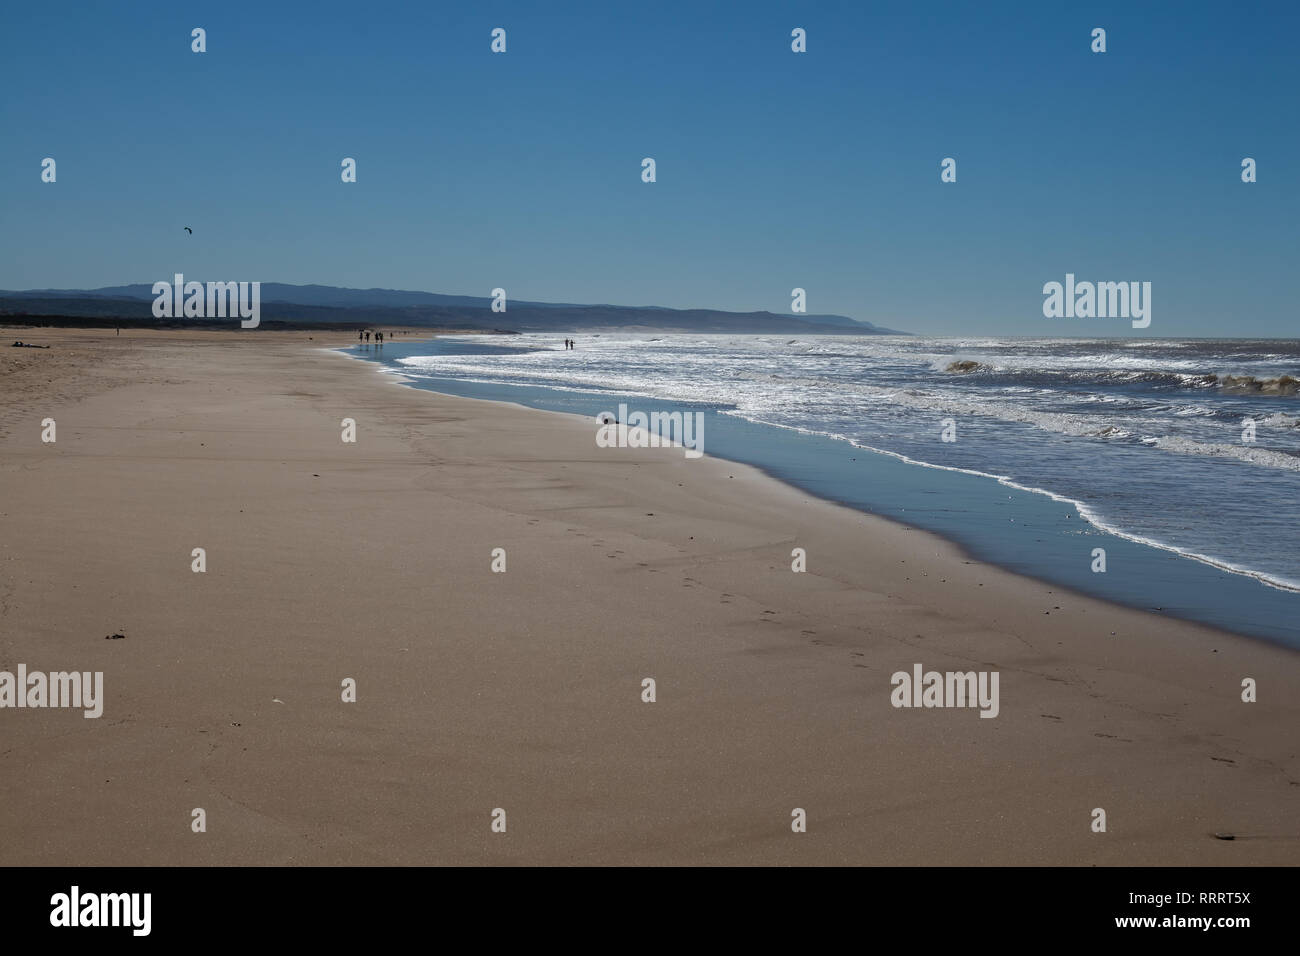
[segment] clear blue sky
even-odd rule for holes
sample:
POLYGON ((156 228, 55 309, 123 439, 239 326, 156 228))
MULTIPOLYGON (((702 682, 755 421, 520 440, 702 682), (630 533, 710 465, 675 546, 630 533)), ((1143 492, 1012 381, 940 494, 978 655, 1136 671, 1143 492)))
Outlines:
POLYGON ((900 3, 676 2, 367 3, 10 3, 0 37, 0 288, 89 287, 171 278, 280 281, 485 295, 500 285, 515 299, 789 311, 791 287, 805 287, 810 312, 835 312, 920 332, 964 334, 1136 334, 1124 320, 1049 320, 1042 316, 1042 283, 1065 278, 1152 281, 1154 335, 1300 335, 1295 293, 1300 224, 1300 3, 900 3), (341 158, 357 159, 358 183, 340 183, 341 158), (957 159, 958 183, 940 183, 940 160, 957 159), (492 55, 489 32, 508 30, 508 53, 492 55), (640 182, 642 157, 657 159, 658 183, 640 182), (791 53, 790 30, 807 29, 808 53, 791 53), (57 159, 57 184, 39 181, 43 157, 57 159), (1256 158, 1259 182, 1241 183, 1240 161, 1256 158), (207 29, 207 53, 190 52, 192 27, 207 29), (1108 53, 1092 54, 1090 31, 1106 28, 1108 53))

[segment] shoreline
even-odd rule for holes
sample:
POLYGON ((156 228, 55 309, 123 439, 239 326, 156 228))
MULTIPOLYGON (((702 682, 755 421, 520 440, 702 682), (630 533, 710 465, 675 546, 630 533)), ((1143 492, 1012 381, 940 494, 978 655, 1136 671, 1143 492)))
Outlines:
MULTIPOLYGON (((935 531, 886 515, 861 509, 849 502, 816 494, 791 483, 763 466, 737 459, 714 455, 717 459, 739 467, 752 469, 765 478, 778 483, 797 493, 813 495, 819 501, 906 529, 932 536, 965 560, 982 563, 1036 583, 1064 589, 1075 597, 1097 600, 1114 607, 1148 613, 1148 609, 1111 600, 1102 595, 1018 571, 981 558, 956 539, 935 531)), ((346 348, 327 348, 321 350, 376 365, 378 373, 393 384, 429 392, 446 398, 512 407, 532 413, 567 416, 590 426, 590 417, 578 412, 539 408, 505 398, 470 397, 420 384, 419 380, 367 357, 350 354, 346 348)), ((915 460, 899 453, 858 445, 851 445, 854 449, 890 457, 909 465, 963 474, 990 480, 1026 493, 1036 494, 1079 509, 1081 503, 1046 490, 1019 485, 995 475, 915 460)), ((1188 553, 1098 524, 1081 514, 1082 518, 1100 530, 1140 545, 1168 552, 1256 582, 1279 591, 1289 592, 1294 590, 1273 584, 1252 574, 1217 564, 1212 560, 1188 553)), ((1296 654, 1300 650, 1279 638, 1244 633, 1210 623, 1186 618, 1179 618, 1189 623, 1217 631, 1227 636, 1261 642, 1296 654)), ((839 440, 834 436, 765 422, 753 421, 759 425, 839 440)), ((509 388, 513 386, 474 382, 492 387, 509 388)), ((555 391, 570 391, 555 386, 555 391)))
MULTIPOLYGON (((1113 576, 1062 574, 1060 563, 1012 561, 1017 542, 999 540, 999 532, 993 531, 994 546, 972 540, 971 529, 940 521, 925 522, 878 506, 881 502, 844 493, 843 483, 837 488, 834 481, 814 487, 776 466, 762 438, 756 438, 751 448, 740 445, 723 452, 709 451, 714 457, 754 467, 771 478, 832 503, 942 537, 959 548, 967 557, 1033 580, 1122 607, 1157 613, 1300 652, 1300 629, 1292 623, 1300 609, 1298 592, 1268 579, 1266 574, 1238 568, 1230 563, 1118 529, 1092 515, 1089 506, 1072 498, 981 471, 915 460, 903 454, 848 442, 834 435, 745 418, 722 415, 718 407, 709 403, 669 401, 635 393, 598 393, 560 386, 504 384, 438 376, 419 377, 398 367, 385 355, 359 354, 345 347, 336 352, 374 365, 410 387, 452 397, 507 402, 524 409, 559 412, 589 421, 588 412, 576 410, 579 404, 595 406, 623 401, 642 403, 648 407, 701 408, 715 414, 714 421, 727 427, 730 421, 743 422, 752 432, 765 430, 821 440, 838 449, 892 460, 908 467, 987 482, 1043 502, 1068 506, 1073 516, 1095 531, 1093 544, 1102 544, 1111 552, 1116 541, 1138 558, 1137 563, 1117 572, 1150 577, 1160 560, 1171 558, 1184 563, 1182 573, 1162 573, 1156 580, 1161 586, 1148 593, 1130 588, 1127 594, 1115 594, 1113 576), (1223 595, 1218 604, 1181 610, 1183 599, 1217 591, 1223 595), (546 408, 529 402, 538 394, 557 396, 560 407, 546 408), (1238 614, 1245 607, 1261 617, 1243 622, 1238 614), (1040 567, 1052 567, 1052 575, 1039 572, 1040 567)), ((1012 521, 1035 517, 1017 514, 1012 521)), ((399 346, 393 350, 400 356, 407 351, 399 346)), ((409 349, 422 343, 406 343, 409 349)))
POLYGON ((1283 647, 1070 593, 966 557, 943 537, 830 502, 712 453, 691 462, 669 449, 594 449, 590 422, 415 388, 388 389, 297 333, 140 333, 138 347, 83 333, 52 334, 47 366, 0 377, 6 404, 0 422, 0 666, 104 671, 105 717, 0 710, 6 741, 0 752, 0 864, 374 863, 1294 865, 1300 840, 1296 806, 1300 658, 1283 647), (1001 674, 1000 716, 986 721, 967 709, 895 709, 889 676, 919 664, 942 671, 989 668, 1001 674), (60 422, 57 447, 41 447, 34 422, 49 414, 60 422), (190 572, 190 546, 208 545, 207 574, 190 572), (1259 679, 1259 703, 1239 701, 1241 676, 1259 679), (358 704, 339 703, 341 677, 357 678, 358 704), (342 417, 358 421, 357 447, 338 441, 342 417), (509 834, 490 833, 492 808, 508 808, 509 834), (499 545, 509 553, 508 573, 492 574, 490 552, 499 545), (808 809, 808 833, 790 833, 791 807, 808 809), (208 833, 190 832, 190 808, 207 808, 208 833), (1091 808, 1107 809, 1109 832, 1090 832, 1091 808), (791 548, 807 549, 807 573, 790 573, 791 548), (659 682, 655 704, 640 700, 645 676, 659 682))

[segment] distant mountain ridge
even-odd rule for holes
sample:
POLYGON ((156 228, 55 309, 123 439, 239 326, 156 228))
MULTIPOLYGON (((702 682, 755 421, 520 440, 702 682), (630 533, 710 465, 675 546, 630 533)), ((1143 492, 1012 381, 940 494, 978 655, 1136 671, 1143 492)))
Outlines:
MULTIPOLYGON (((506 313, 491 312, 491 298, 375 288, 367 289, 265 282, 261 283, 261 311, 263 319, 305 324, 395 324, 451 328, 520 331, 579 331, 611 329, 695 332, 759 332, 821 334, 907 334, 841 315, 801 315, 645 306, 590 305, 509 300, 506 313)), ((138 319, 152 317, 152 283, 140 283, 86 290, 38 289, 0 292, 0 315, 48 315, 138 319)))

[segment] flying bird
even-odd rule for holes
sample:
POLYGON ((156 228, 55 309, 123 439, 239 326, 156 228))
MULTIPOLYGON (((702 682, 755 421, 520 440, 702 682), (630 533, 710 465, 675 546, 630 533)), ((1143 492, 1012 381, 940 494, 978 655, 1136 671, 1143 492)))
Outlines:
POLYGON ((192 234, 192 229, 189 227, 184 227, 185 231, 188 233, 192 234))

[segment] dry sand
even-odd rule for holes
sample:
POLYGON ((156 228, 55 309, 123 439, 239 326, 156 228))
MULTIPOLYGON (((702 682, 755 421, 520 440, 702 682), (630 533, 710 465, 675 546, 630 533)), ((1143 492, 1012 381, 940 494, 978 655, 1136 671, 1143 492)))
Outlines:
POLYGON ((402 388, 373 367, 318 348, 352 338, 315 333, 7 330, 0 349, 0 669, 104 671, 105 714, 95 721, 74 710, 0 709, 0 864, 1292 864, 1300 862, 1300 655, 1262 643, 1096 601, 974 562, 937 537, 814 499, 744 466, 669 449, 597 449, 590 420, 402 388), (928 669, 1000 671, 1000 716, 982 720, 974 709, 893 709, 889 676, 918 662, 928 669), (791 548, 807 549, 808 574, 791 573, 791 548), (1259 703, 1240 701, 1240 681, 1259 680, 1259 703), (57 419, 57 443, 40 442, 42 418, 57 419), (357 444, 341 442, 341 419, 357 420, 357 444), (491 550, 507 549, 507 573, 491 573, 491 550), (54 345, 49 351, 8 349, 11 338, 54 345), (507 810, 507 833, 490 832, 493 808, 507 810), (791 832, 792 809, 807 810, 808 832, 791 832), (341 702, 342 679, 356 679, 358 702, 341 702), (191 572, 193 548, 206 548, 207 573, 191 572), (640 701, 644 677, 657 680, 657 702, 640 701), (1095 807, 1108 813, 1106 834, 1090 831, 1095 807), (207 832, 191 832, 191 810, 206 810, 207 832))

